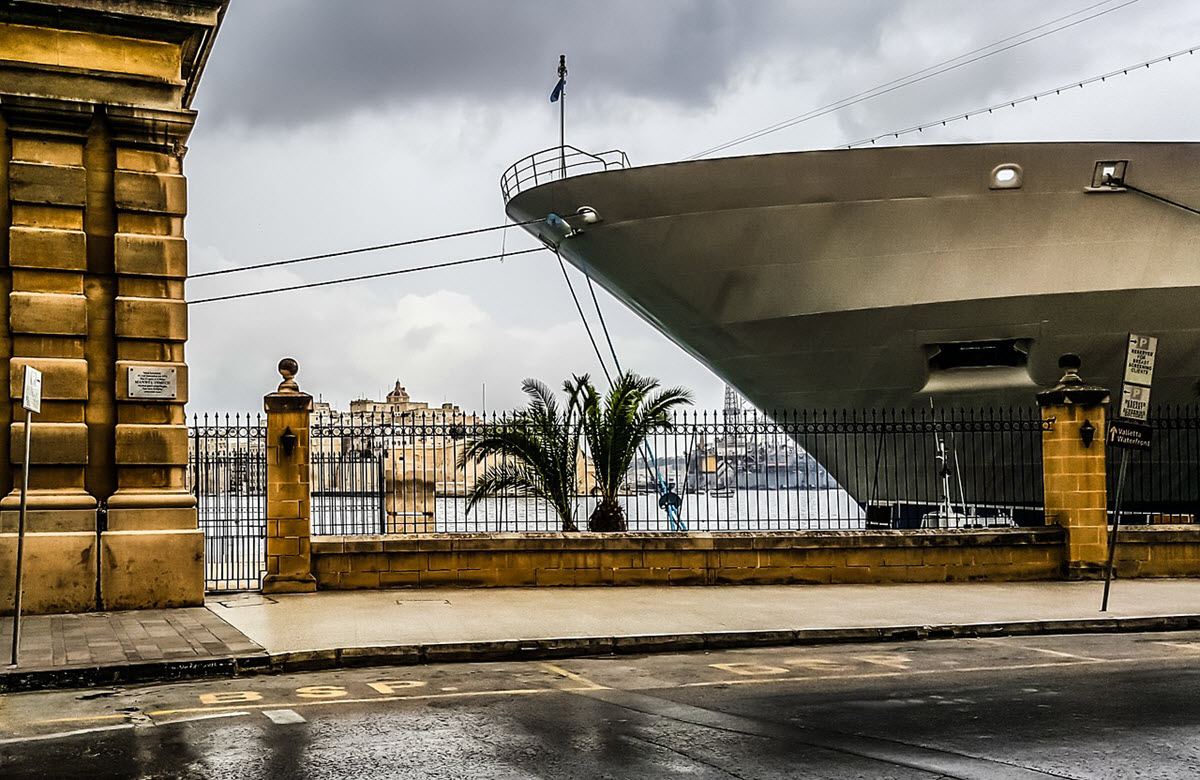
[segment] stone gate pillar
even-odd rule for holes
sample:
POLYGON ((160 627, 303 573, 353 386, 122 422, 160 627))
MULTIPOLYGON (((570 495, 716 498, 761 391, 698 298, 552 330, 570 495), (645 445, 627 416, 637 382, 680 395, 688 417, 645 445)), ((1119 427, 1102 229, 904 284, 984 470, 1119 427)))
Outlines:
POLYGON ((0 5, 0 386, 8 386, 10 403, 0 404, 0 421, 9 431, 0 438, 0 573, 0 611, 11 611, 16 507, 13 472, 24 456, 21 417, 16 413, 24 364, 44 372, 43 412, 33 420, 25 600, 30 613, 200 605, 203 600, 203 537, 197 529, 195 503, 186 486, 187 442, 184 409, 189 385, 183 347, 187 337, 184 152, 196 114, 189 107, 228 0, 40 0, 0 5))
POLYGON ((311 571, 310 535, 311 531, 311 512, 309 426, 313 403, 311 395, 302 393, 294 379, 299 367, 295 360, 286 358, 280 361, 278 368, 283 379, 276 392, 265 396, 264 404, 267 415, 266 448, 267 470, 267 532, 266 549, 267 571, 262 587, 264 593, 315 592, 317 583, 311 571))
POLYGON ((1061 356, 1058 365, 1065 371, 1058 385, 1037 395, 1043 421, 1053 419, 1053 430, 1043 432, 1042 448, 1045 508, 1047 523, 1061 525, 1066 529, 1065 577, 1069 579, 1089 579, 1102 577, 1107 559, 1108 541, 1105 445, 1106 439, 1106 415, 1109 393, 1106 389, 1085 384, 1078 373, 1082 362, 1076 355, 1061 356))

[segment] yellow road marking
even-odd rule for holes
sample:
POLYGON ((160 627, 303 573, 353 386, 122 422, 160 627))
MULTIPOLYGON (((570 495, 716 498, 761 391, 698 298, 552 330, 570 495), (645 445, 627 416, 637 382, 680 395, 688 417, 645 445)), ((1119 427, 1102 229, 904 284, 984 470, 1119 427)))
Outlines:
MULTIPOLYGON (((249 703, 243 702, 238 705, 168 709, 149 711, 141 714, 151 717, 180 714, 249 710, 276 709, 342 704, 358 704, 378 702, 388 702, 513 695, 527 695, 563 692, 558 689, 547 688, 543 689, 519 689, 433 694, 406 696, 384 696, 354 699, 336 699, 297 701, 288 701, 272 703, 249 703)), ((30 721, 31 725, 76 721, 84 721, 126 717, 125 713, 118 715, 90 716, 72 717, 38 721, 30 721)))
POLYGON ((1043 648, 1025 646, 997 639, 985 639, 981 638, 976 640, 977 642, 1009 648, 1016 648, 1018 649, 1077 660, 1092 661, 1102 660, 1100 659, 1043 648))
POLYGON ((545 663, 540 663, 542 667, 554 673, 565 677, 579 683, 583 687, 576 689, 564 689, 567 690, 607 690, 608 687, 599 684, 578 674, 571 672, 556 665, 545 663))
POLYGON ((790 672, 789 668, 746 662, 735 662, 731 663, 721 663, 709 664, 710 667, 742 676, 761 676, 786 674, 790 672))
POLYGON ((521 689, 433 694, 406 696, 388 696, 354 699, 332 699, 308 701, 297 701, 268 704, 256 704, 239 706, 182 708, 149 712, 145 714, 152 717, 162 715, 248 709, 273 709, 345 704, 356 704, 384 702, 430 700, 438 699, 516 695, 529 695, 561 692, 552 688, 543 689, 521 689))
MULTIPOLYGON (((181 714, 223 712, 337 705, 501 696, 517 696, 569 692, 577 690, 606 690, 610 687, 600 685, 584 677, 551 664, 542 664, 548 669, 589 687, 577 689, 539 688, 409 695, 381 696, 366 698, 287 701, 272 703, 240 703, 223 706, 165 709, 141 713, 151 717, 181 714)), ((1072 661, 1011 665, 1006 665, 864 673, 730 679, 656 686, 662 688, 710 687, 724 685, 756 685, 777 683, 889 678, 920 675, 952 675, 971 673, 1130 663, 1142 664, 1153 661, 1179 661, 1178 655, 1158 658, 1091 659, 1080 657, 1072 661)), ((111 714, 70 717, 31 721, 28 725, 97 721, 127 718, 138 713, 111 714)))
POLYGON ((819 658, 795 658, 793 659, 787 659, 781 662, 788 667, 798 667, 807 668, 814 671, 822 670, 831 671, 842 671, 852 668, 851 664, 819 658))
POLYGON ((869 664, 906 670, 911 662, 911 657, 907 655, 887 654, 873 654, 871 655, 861 655, 853 656, 852 659, 869 664))
POLYGON ((44 720, 35 722, 42 724, 48 724, 66 722, 89 721, 94 721, 125 718, 132 713, 120 713, 118 714, 112 714, 92 716, 70 717, 44 720))
POLYGON ((948 669, 911 670, 892 672, 862 673, 858 674, 785 677, 742 678, 680 684, 674 687, 708 687, 724 685, 747 685, 789 682, 891 678, 919 675, 932 675, 941 674, 952 675, 965 673, 1062 667, 1118 663, 1118 660, 1093 659, 1074 662, 1046 663, 948 669))

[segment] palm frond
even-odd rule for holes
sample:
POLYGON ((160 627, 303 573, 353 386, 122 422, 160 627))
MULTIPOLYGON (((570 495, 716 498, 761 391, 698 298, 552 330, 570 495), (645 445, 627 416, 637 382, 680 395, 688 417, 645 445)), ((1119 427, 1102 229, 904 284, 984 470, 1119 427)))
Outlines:
POLYGON ((670 426, 669 410, 680 404, 690 402, 692 394, 678 387, 663 391, 648 399, 648 395, 660 386, 657 380, 626 372, 618 377, 603 400, 595 393, 590 396, 585 411, 585 438, 592 458, 600 491, 606 500, 615 500, 621 485, 639 449, 651 433, 670 426))

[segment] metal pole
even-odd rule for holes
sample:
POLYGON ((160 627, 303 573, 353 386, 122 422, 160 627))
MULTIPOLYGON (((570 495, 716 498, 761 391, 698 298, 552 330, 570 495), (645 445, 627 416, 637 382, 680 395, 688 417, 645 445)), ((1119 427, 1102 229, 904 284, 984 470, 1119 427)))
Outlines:
MULTIPOLYGON (((566 175, 565 150, 565 105, 566 91, 564 87, 559 97, 560 109, 560 173, 564 179, 566 175)), ((565 62, 565 55, 560 55, 560 61, 558 69, 558 74, 561 79, 565 79, 567 72, 567 68, 565 62)))
POLYGON ((22 484, 20 498, 16 571, 16 579, 14 595, 14 609, 12 635, 11 664, 16 667, 18 661, 18 652, 20 636, 21 608, 23 580, 23 554, 27 509, 27 498, 29 474, 31 434, 31 421, 32 411, 27 409, 25 423, 25 442, 22 484))
POLYGON ((1101 612, 1107 611, 1112 574, 1113 570, 1118 530, 1120 522, 1120 515, 1123 487, 1125 481, 1128 458, 1128 449, 1123 449, 1114 506, 1114 516, 1109 541, 1109 549, 1105 574, 1105 582, 1102 601, 1101 612))

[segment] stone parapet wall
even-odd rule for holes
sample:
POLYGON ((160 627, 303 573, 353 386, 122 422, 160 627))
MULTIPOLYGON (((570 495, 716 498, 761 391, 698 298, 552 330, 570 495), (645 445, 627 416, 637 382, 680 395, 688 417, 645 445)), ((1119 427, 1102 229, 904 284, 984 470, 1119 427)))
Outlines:
POLYGON ((1064 565, 1064 530, 1056 527, 1021 529, 857 532, 852 531, 686 534, 525 534, 314 537, 311 544, 312 566, 319 590, 440 587, 878 583, 1046 580, 1059 579, 1064 565))
POLYGON ((1116 576, 1123 578, 1160 577, 1164 578, 1195 577, 1200 576, 1200 525, 1122 526, 1119 533, 1114 565, 1116 576))

